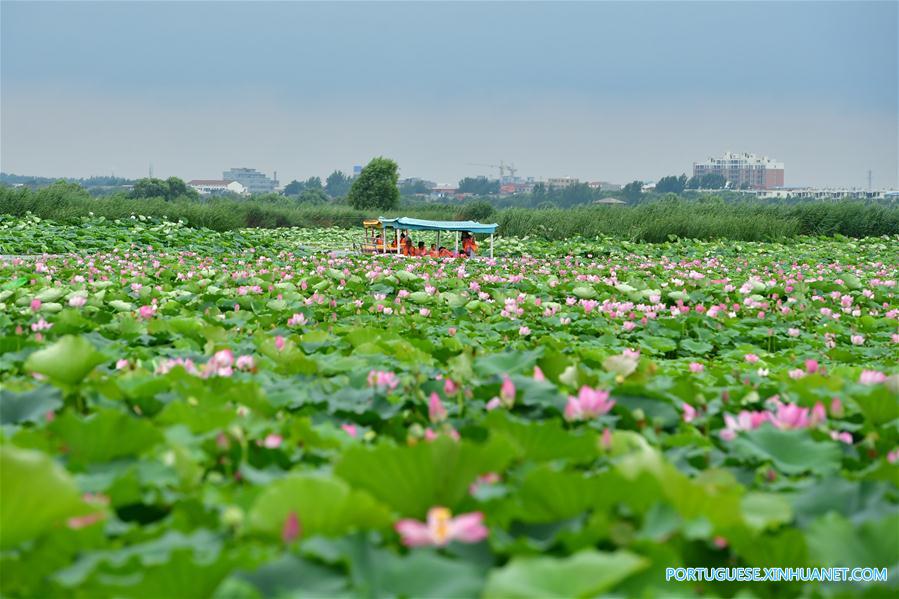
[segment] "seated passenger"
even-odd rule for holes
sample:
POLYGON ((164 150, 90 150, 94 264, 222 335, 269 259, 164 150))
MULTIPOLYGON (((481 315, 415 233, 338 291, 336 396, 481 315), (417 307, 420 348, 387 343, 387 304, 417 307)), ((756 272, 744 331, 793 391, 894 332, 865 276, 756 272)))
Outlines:
POLYGON ((429 254, 427 254, 431 257, 438 257, 439 253, 436 244, 431 244, 429 254))
POLYGON ((462 244, 463 254, 469 257, 475 256, 477 251, 478 247, 473 236, 469 233, 465 232, 462 236, 462 244))
POLYGON ((421 257, 427 256, 427 252, 425 244, 422 240, 418 244, 415 255, 421 257))
POLYGON ((441 246, 438 251, 439 257, 444 258, 449 257, 453 257, 453 253, 444 246, 441 246))

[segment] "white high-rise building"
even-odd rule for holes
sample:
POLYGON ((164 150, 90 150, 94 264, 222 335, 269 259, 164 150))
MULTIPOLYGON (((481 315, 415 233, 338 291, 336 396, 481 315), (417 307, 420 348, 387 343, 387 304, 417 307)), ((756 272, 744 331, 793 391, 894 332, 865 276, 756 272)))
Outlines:
POLYGON ((784 164, 764 156, 760 156, 750 153, 736 153, 726 152, 722 158, 711 157, 705 162, 694 163, 693 173, 696 178, 708 174, 717 174, 723 176, 732 188, 770 189, 784 186, 784 164))

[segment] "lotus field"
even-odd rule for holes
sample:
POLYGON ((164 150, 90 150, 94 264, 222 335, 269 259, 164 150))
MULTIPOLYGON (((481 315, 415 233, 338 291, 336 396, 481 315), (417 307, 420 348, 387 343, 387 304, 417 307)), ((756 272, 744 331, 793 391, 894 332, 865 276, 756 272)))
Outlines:
POLYGON ((349 247, 349 234, 330 230, 245 231, 223 234, 168 223, 91 221, 69 228, 33 219, 0 223, 0 461, 0 592, 5 597, 492 597, 890 596, 899 576, 899 238, 803 239, 789 244, 679 241, 655 245, 610 240, 499 240, 496 260, 375 257, 320 251, 316 247, 349 247), (889 582, 666 582, 667 567, 889 567, 889 582))

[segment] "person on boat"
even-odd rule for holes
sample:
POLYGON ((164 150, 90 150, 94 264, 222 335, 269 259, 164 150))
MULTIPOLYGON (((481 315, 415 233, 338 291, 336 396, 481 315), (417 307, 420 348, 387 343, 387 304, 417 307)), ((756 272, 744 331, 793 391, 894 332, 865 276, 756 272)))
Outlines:
POLYGON ((462 237, 462 248, 463 252, 466 256, 471 257, 475 256, 477 251, 478 247, 473 235, 467 232, 463 232, 462 237))
POLYGON ((411 237, 405 237, 405 243, 403 249, 403 254, 407 256, 414 256, 415 254, 414 246, 411 237))
POLYGON ((439 253, 436 244, 431 244, 429 254, 427 254, 431 257, 435 257, 433 258, 439 257, 439 253))
POLYGON ((424 257, 428 255, 428 254, 425 243, 421 240, 418 244, 415 255, 420 257, 424 257))
POLYGON ((453 252, 449 250, 444 246, 441 246, 438 251, 438 255, 442 258, 453 257, 453 252))

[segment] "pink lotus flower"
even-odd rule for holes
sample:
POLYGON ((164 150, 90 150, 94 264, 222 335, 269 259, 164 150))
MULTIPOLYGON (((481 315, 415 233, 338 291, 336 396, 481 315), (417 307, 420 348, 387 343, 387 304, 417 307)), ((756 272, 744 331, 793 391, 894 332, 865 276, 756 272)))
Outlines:
POLYGON ((76 308, 83 307, 87 301, 86 297, 82 295, 76 295, 69 299, 68 305, 71 307, 76 308))
POLYGON ((735 418, 730 414, 725 414, 724 417, 726 428, 720 432, 721 438, 727 441, 733 440, 736 436, 736 432, 756 429, 765 422, 770 420, 771 414, 766 411, 749 411, 743 410, 735 418))
POLYGON ((805 428, 809 427, 810 423, 808 416, 809 412, 808 408, 803 408, 795 404, 777 402, 777 412, 770 417, 771 422, 776 427, 784 430, 805 428))
POLYGON ((864 344, 865 340, 864 336, 860 335, 852 335, 850 339, 850 340, 853 345, 860 346, 864 344))
POLYGON ((30 308, 32 312, 37 312, 41 309, 42 303, 40 299, 36 298, 35 298, 31 301, 30 306, 30 308))
POLYGON ((853 439, 851 433, 847 432, 830 431, 830 435, 833 440, 840 441, 847 444, 852 445, 853 443, 853 439))
POLYGON ((683 422, 689 423, 695 420, 697 413, 695 409, 691 405, 686 403, 682 403, 683 415, 683 422))
POLYGON ((459 389, 458 385, 451 379, 447 378, 444 382, 444 392, 447 396, 455 394, 459 389))
POLYGON ((811 359, 805 360, 805 369, 809 374, 818 372, 819 368, 819 364, 817 360, 811 359))
POLYGON ((307 323, 307 319, 303 313, 294 313, 288 321, 287 325, 291 327, 303 326, 307 323))
POLYGON ((234 359, 233 352, 229 349, 224 349, 215 353, 206 364, 203 369, 203 376, 218 376, 227 377, 231 376, 233 372, 232 367, 234 363, 234 359))
POLYGON ((286 344, 285 338, 283 336, 279 335, 275 337, 275 346, 278 351, 282 351, 284 348, 286 344))
POLYGON ((255 362, 253 356, 249 355, 240 355, 236 360, 235 365, 239 370, 250 371, 255 368, 255 362))
POLYGON ((431 312, 428 308, 422 308, 418 311, 421 316, 426 318, 430 316, 431 312))
POLYGON ((580 389, 577 397, 569 396, 568 401, 564 413, 565 419, 570 421, 591 419, 608 413, 616 403, 614 400, 609 400, 609 392, 604 390, 594 389, 584 386, 580 389))
POLYGON ((758 362, 759 361, 759 357, 758 355, 749 353, 751 354, 745 354, 744 359, 747 363, 754 364, 758 362))
POLYGON ((483 524, 483 514, 479 512, 474 512, 452 517, 451 511, 444 507, 432 507, 428 512, 426 523, 410 519, 404 519, 397 522, 395 526, 396 531, 401 535, 403 544, 409 547, 426 546, 433 546, 442 547, 453 541, 465 543, 476 543, 487 537, 489 531, 483 524))
POLYGON ((704 371, 704 365, 698 362, 691 362, 689 365, 690 372, 695 373, 700 373, 704 371))
POLYGON ((301 525, 297 513, 292 511, 287 516, 282 527, 282 539, 284 543, 290 543, 299 537, 301 533, 301 525))
POLYGON ((838 397, 834 397, 831 402, 830 407, 830 411, 831 415, 838 418, 842 418, 844 414, 843 406, 841 401, 838 397))
POLYGON ((138 314, 141 319, 147 320, 151 318, 155 315, 156 311, 156 305, 144 305, 139 308, 138 314))
POLYGON ((533 374, 533 379, 536 381, 544 381, 547 379, 546 378, 543 372, 540 368, 539 366, 535 366, 533 374))
POLYGON ((603 432, 600 438, 600 442, 603 449, 607 451, 612 448, 612 433, 610 428, 606 427, 603 432))
POLYGON ((397 377, 393 372, 372 370, 369 373, 367 381, 368 385, 376 388, 381 391, 388 390, 393 391, 398 387, 399 381, 397 377))
POLYGON ((433 423, 438 423, 446 419, 448 415, 446 410, 436 392, 433 392, 429 398, 428 404, 429 420, 433 423))
POLYGON ((806 372, 802 369, 796 368, 788 371, 788 375, 791 379, 796 380, 801 379, 806 376, 806 372))
POLYGON ((521 326, 519 329, 519 335, 522 336, 526 336, 530 335, 531 331, 528 326, 521 326))
POLYGON ((469 493, 473 494, 480 485, 490 485, 498 483, 501 480, 499 474, 493 472, 489 472, 477 477, 475 481, 469 486, 469 493))
POLYGON ((881 384, 886 380, 887 376, 882 372, 874 370, 863 370, 858 381, 862 384, 869 385, 881 384))
POLYGON ((41 317, 36 323, 32 323, 30 328, 35 332, 40 331, 48 330, 52 328, 53 324, 48 322, 41 317))
POLYGON ((341 425, 341 429, 345 431, 350 437, 356 438, 358 433, 357 428, 354 424, 345 423, 341 425))
POLYGON ((120 359, 116 362, 116 369, 120 370, 125 369, 129 367, 129 362, 127 359, 124 358, 120 359))
POLYGON ((283 439, 281 435, 274 433, 269 433, 264 439, 262 445, 266 448, 271 449, 275 449, 281 446, 283 439))
POLYGON ((899 447, 887 453, 887 461, 892 464, 899 462, 899 447))

